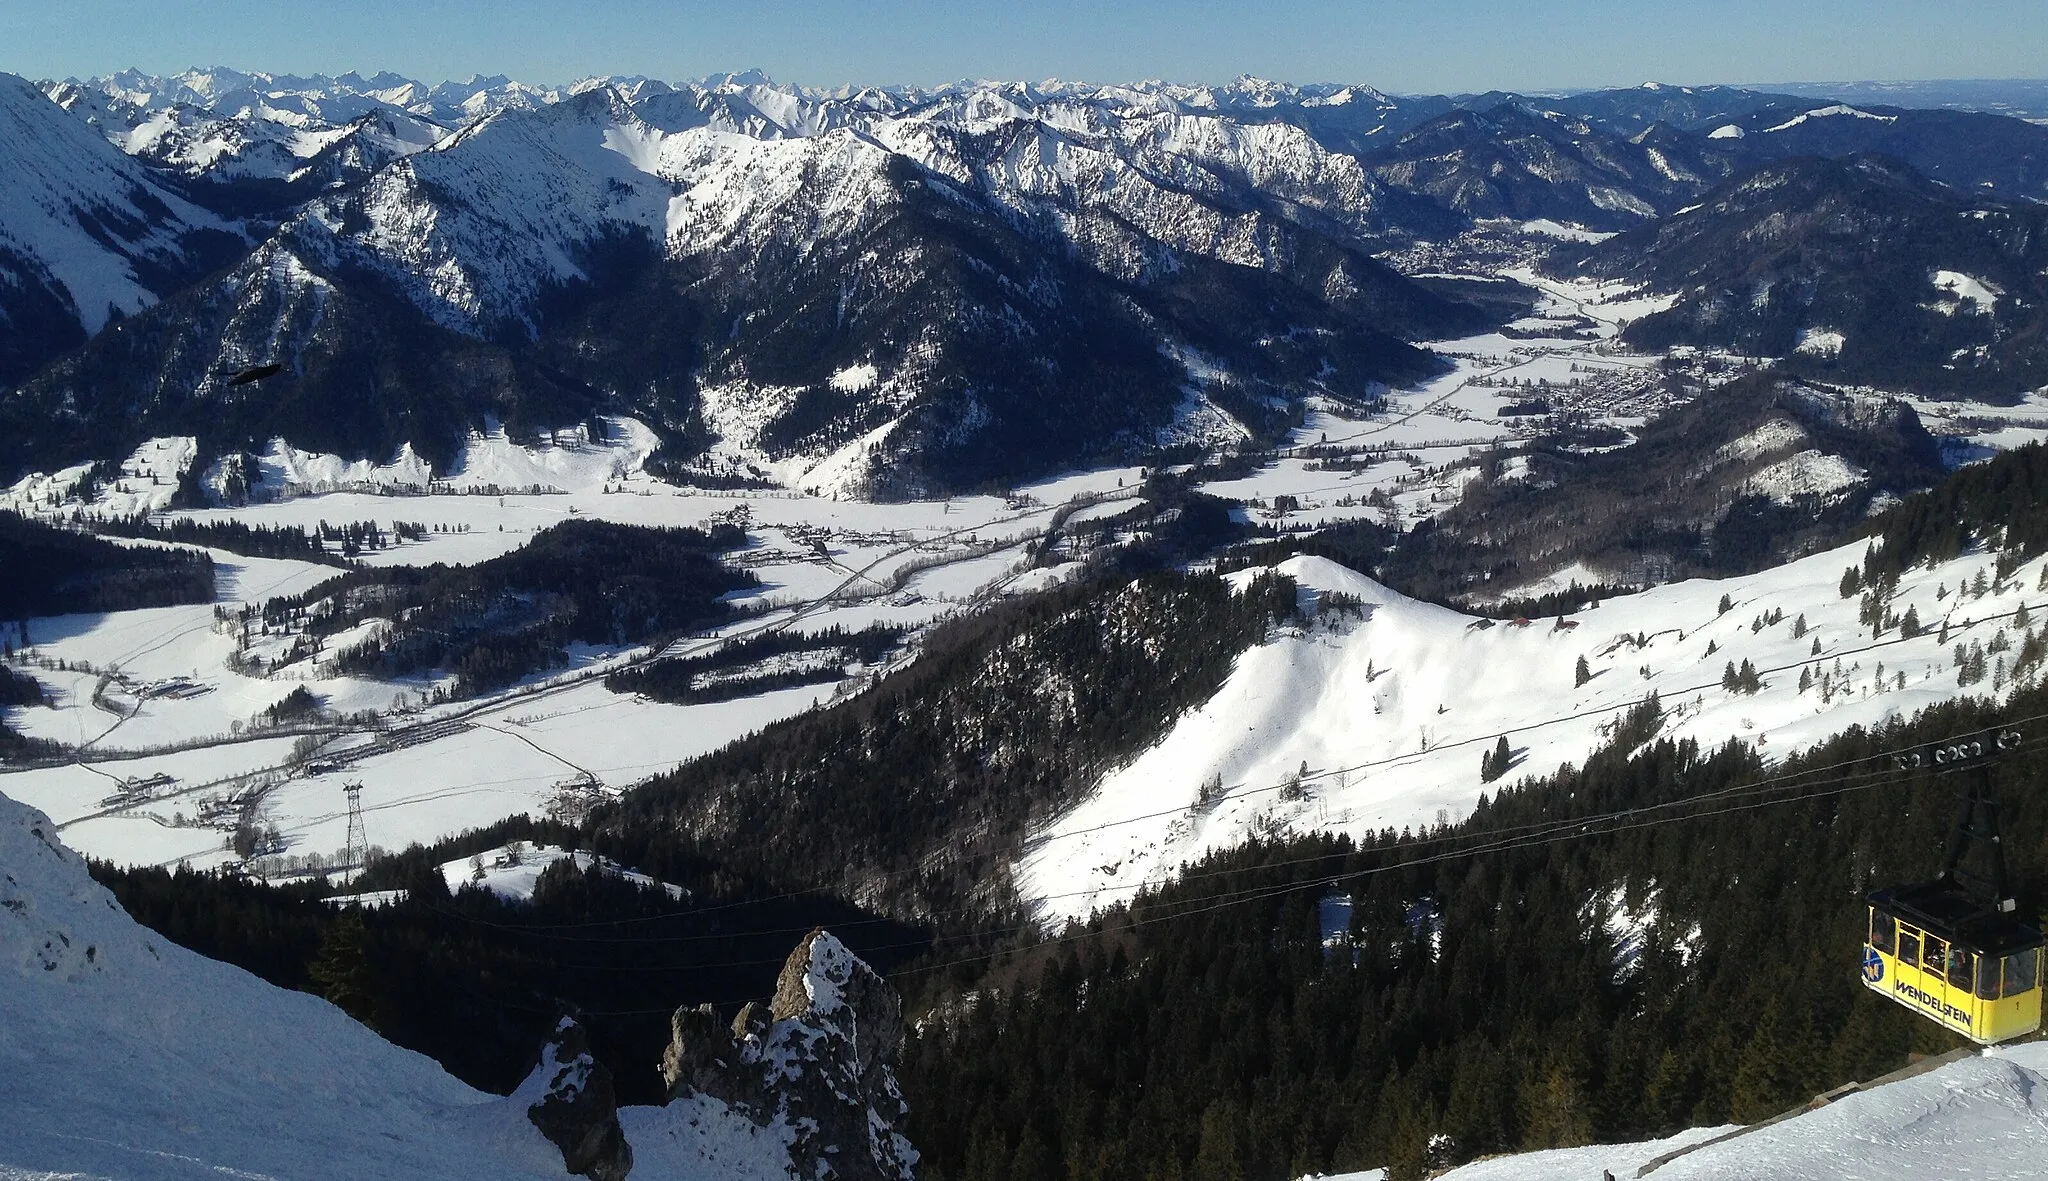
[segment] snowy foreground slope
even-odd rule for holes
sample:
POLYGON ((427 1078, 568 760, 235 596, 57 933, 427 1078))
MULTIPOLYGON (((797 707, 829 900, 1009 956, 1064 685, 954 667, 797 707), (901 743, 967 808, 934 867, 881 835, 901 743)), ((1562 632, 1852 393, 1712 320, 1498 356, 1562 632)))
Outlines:
MULTIPOLYGON (((1921 1075, 1848 1096, 1826 1107, 1717 1143, 1707 1144, 1655 1167, 1646 1175, 1664 1181, 1831 1181, 1840 1177, 1911 1176, 1997 1181, 2035 1181, 2048 1173, 2048 1042, 1989 1050, 1921 1075)), ((1673 1152, 1735 1129, 1693 1129, 1665 1140, 1528 1153, 1475 1162, 1443 1174, 1442 1181, 1598 1181, 1604 1170, 1617 1179, 1636 1178, 1640 1169, 1673 1152)), ((1383 1181, 1383 1170, 1327 1178, 1331 1181, 1383 1181)))
POLYGON ((1045 917, 1082 916, 1169 877, 1181 863, 1256 836, 1313 830, 1361 834, 1464 818, 1483 791, 1582 760, 1606 741, 1621 713, 1657 693, 1666 718, 1660 734, 1713 748, 1733 738, 1782 758, 1855 725, 1872 726, 1957 696, 2004 689, 2024 631, 2010 616, 2022 606, 2043 607, 2039 559, 1995 583, 1995 555, 1973 554, 1904 575, 1891 605, 1903 617, 1911 608, 1925 631, 1909 640, 1893 626, 1878 643, 1859 619, 1860 600, 1838 593, 1843 569, 1861 564, 1865 543, 1859 542, 1748 577, 1676 583, 1606 601, 1571 618, 1496 623, 1412 599, 1332 561, 1297 556, 1278 567, 1300 585, 1307 625, 1281 629, 1241 656, 1223 688, 1036 838, 1020 864, 1019 884, 1045 917), (1960 685, 1952 648, 1974 645, 2001 674, 1960 685), (1514 765, 1497 785, 1481 783, 1480 757, 1505 735, 1514 765), (1723 689, 1723 672, 1748 661, 1761 675, 1755 693, 1723 689), (1964 591, 1983 578, 1983 596, 1964 591))
MULTIPOLYGON (((167 942, 132 921, 38 812, 0 795, 0 1181, 64 1178, 490 1178, 563 1178, 563 1156, 526 1118, 527 1087, 509 1100, 472 1090, 423 1056, 390 1045, 322 999, 281 989, 167 942)), ((697 1095, 667 1108, 629 1108, 620 1115, 636 1148, 637 1178, 787 1177, 788 1144, 715 1101, 697 1095)))
POLYGON ((136 924, 55 838, 47 818, 0 796, 0 1023, 0 1177, 26 1178, 47 1172, 111 1177, 324 1176, 559 1177, 561 1157, 509 1101, 473 1091, 423 1056, 395 1048, 321 999, 282 990, 169 943, 136 924))

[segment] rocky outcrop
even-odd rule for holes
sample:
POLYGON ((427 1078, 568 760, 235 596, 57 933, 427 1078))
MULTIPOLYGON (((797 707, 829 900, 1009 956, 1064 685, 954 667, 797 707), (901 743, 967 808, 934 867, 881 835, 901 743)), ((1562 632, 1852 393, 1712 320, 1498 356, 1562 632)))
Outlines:
POLYGON ((893 1073, 903 1040, 901 1001, 888 983, 829 933, 819 928, 805 938, 787 961, 769 1005, 748 1004, 729 1026, 719 1022, 709 1006, 677 1010, 672 1019, 672 1039, 661 1064, 671 1101, 701 1094, 722 1102, 760 1127, 781 1129, 789 1142, 792 1174, 805 1179, 829 1177, 837 1181, 911 1181, 918 1154, 895 1128, 907 1111, 893 1073))
POLYGON ((624 1181, 633 1166, 633 1152, 619 1123, 613 1081, 609 1071, 592 1057, 582 1027, 565 1017, 542 1049, 539 1065, 516 1094, 528 1102, 527 1114, 532 1123, 561 1150, 567 1171, 599 1181, 624 1181))

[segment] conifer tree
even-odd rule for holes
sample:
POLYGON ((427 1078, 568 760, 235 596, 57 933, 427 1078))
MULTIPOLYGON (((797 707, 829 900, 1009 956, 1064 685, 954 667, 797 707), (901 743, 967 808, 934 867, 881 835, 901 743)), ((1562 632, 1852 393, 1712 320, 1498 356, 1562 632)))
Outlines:
POLYGON ((1578 657, 1575 672, 1575 687, 1583 686, 1593 678, 1586 657, 1582 655, 1578 657))
POLYGON ((370 970, 367 949, 368 936, 360 907, 347 907, 331 927, 323 932, 317 952, 306 968, 318 994, 370 1028, 378 1028, 374 1011, 375 989, 370 970))

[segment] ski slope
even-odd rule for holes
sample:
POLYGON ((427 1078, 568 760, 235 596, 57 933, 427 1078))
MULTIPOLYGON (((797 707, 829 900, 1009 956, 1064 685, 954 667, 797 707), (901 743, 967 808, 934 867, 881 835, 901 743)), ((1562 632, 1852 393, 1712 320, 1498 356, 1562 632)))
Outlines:
POLYGON ((1315 830, 1359 834, 1461 820, 1490 786, 1479 779, 1480 756, 1506 735, 1515 761, 1504 783, 1581 761, 1605 742, 1620 714, 1655 692, 1666 712, 1662 735, 1715 747, 1733 738, 1781 758, 1853 726, 1874 726, 1964 693, 1993 694, 1992 677, 1966 689, 1958 683, 1954 645, 2013 646, 1992 659, 2011 665, 2022 632, 2002 615, 2048 604, 2038 558, 1979 599, 1957 589, 1995 574, 1993 554, 1974 554, 1905 575, 1892 606, 1902 617, 1911 607, 1927 631, 1907 641, 1893 628, 1878 647, 1837 585, 1845 567, 1862 564, 1860 542, 1745 578, 1685 581, 1606 601, 1571 618, 1496 623, 1413 600, 1329 560, 1297 556, 1277 568, 1297 581, 1308 623, 1276 631, 1240 657, 1222 688, 1035 838, 1018 867, 1019 886, 1047 920, 1082 916, 1168 878, 1183 863, 1254 837, 1315 830), (1754 694, 1722 689, 1725 668, 1746 661, 1762 673, 1754 694), (1362 602, 1357 612, 1325 608, 1331 593, 1362 602), (1800 689, 1802 668, 1817 684, 1800 689), (1591 678, 1577 683, 1581 657, 1591 678))

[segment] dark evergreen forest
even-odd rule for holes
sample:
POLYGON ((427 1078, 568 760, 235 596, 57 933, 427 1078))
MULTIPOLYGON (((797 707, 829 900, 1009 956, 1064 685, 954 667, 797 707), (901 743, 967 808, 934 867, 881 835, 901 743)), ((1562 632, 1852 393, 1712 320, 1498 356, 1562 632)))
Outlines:
POLYGON ((902 628, 876 625, 851 633, 837 626, 817 632, 779 631, 725 644, 709 655, 665 659, 610 674, 604 684, 614 692, 643 694, 655 700, 680 704, 716 702, 804 685, 835 683, 844 678, 848 663, 872 664, 884 658, 904 638, 902 628), (785 658, 786 668, 771 664, 776 658, 785 658), (787 658, 808 656, 813 659, 791 661, 787 658))
MULTIPOLYGON (((1875 734, 1853 731, 1781 767, 1766 768, 1743 746, 1707 751, 1655 738, 1656 707, 1636 711, 1615 745, 1579 768, 1507 789, 1461 826, 1352 843, 1319 838, 1242 848, 1190 868, 1185 880, 995 967, 959 965, 931 972, 924 999, 944 1019, 922 1027, 906 1078, 931 1176, 953 1178, 1282 1177, 1388 1163, 1401 1178, 1486 1153, 1653 1136, 1693 1125, 1762 1119, 1835 1084, 1902 1066, 1908 1053, 1961 1043, 1858 985, 1864 889, 1932 875, 1954 814, 1955 779, 1897 773, 1884 751, 1984 726, 1994 715, 1966 702, 1875 734), (1639 957, 1624 958, 1605 923, 1610 899, 1656 912, 1639 957), (1348 943, 1323 946, 1316 904, 1338 890, 1351 895, 1356 915, 1348 943)), ((2023 904, 2048 898, 2048 810, 2029 787, 2048 771, 2048 693, 2036 690, 2010 705, 2028 745, 1997 768, 2010 857, 2024 867, 2023 904)))
POLYGON ((35 616, 104 612, 209 602, 214 598, 214 566, 206 554, 158 546, 125 546, 0 511, 0 619, 12 621, 35 616))
POLYGON ((343 558, 325 549, 320 532, 287 525, 251 525, 233 520, 201 522, 181 516, 158 525, 147 516, 139 516, 106 520, 85 519, 82 523, 96 533, 203 546, 251 557, 279 558, 343 565, 343 558))
POLYGON ((928 946, 922 934, 825 895, 792 895, 695 855, 677 855, 661 865, 661 880, 686 888, 684 901, 601 870, 585 872, 565 860, 543 872, 531 903, 513 903, 483 889, 449 889, 437 865, 520 840, 579 845, 572 829, 519 818, 375 862, 351 889, 403 889, 405 900, 380 907, 340 908, 319 899, 332 891, 323 883, 276 887, 228 874, 92 865, 92 871, 138 920, 194 951, 243 967, 277 985, 321 994, 399 1045, 430 1055, 463 1080, 486 1090, 507 1093, 531 1070, 544 1037, 564 1013, 575 1014, 615 1076, 622 1103, 659 1103, 664 1096, 657 1069, 674 1007, 711 1001, 730 1009, 770 994, 785 958, 806 931, 825 924, 878 968, 887 971, 928 946))

